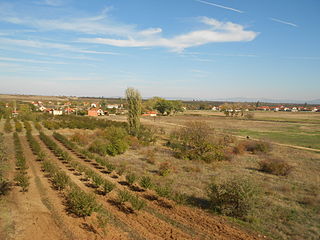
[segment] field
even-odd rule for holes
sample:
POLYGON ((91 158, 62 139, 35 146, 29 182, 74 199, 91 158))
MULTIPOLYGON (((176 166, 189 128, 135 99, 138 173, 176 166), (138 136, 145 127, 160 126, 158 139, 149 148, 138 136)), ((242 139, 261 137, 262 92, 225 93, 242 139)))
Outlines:
MULTIPOLYGON (((192 111, 173 116, 151 118, 145 117, 141 119, 142 123, 157 130, 157 143, 145 145, 133 145, 122 154, 102 158, 95 154, 89 154, 84 150, 102 135, 99 129, 62 128, 51 130, 44 127, 44 122, 20 121, 23 127, 21 132, 13 120, 8 121, 12 127, 11 132, 6 131, 6 120, 2 118, 0 125, 7 158, 1 161, 1 170, 6 178, 13 181, 16 174, 22 171, 19 154, 16 145, 19 140, 26 167, 25 174, 30 180, 25 192, 21 186, 13 186, 7 196, 1 196, 0 229, 0 239, 188 239, 318 239, 320 235, 320 175, 320 152, 320 115, 316 113, 290 113, 256 112, 254 118, 250 120, 227 118, 220 113, 205 111, 192 111), (173 151, 166 144, 171 132, 185 127, 194 120, 210 125, 210 135, 225 136, 234 136, 234 142, 242 141, 243 137, 266 140, 271 144, 271 152, 258 154, 246 151, 236 154, 225 160, 208 163, 201 161, 176 158, 173 151), (207 188, 212 181, 222 182, 236 176, 247 177, 259 187, 261 196, 257 205, 245 219, 220 215, 212 211, 208 197, 207 188), (75 188, 94 198, 100 208, 87 216, 79 216, 70 206, 70 192, 75 188), (287 176, 280 176, 260 171, 259 162, 267 158, 274 158, 284 160, 293 168, 287 176), (149 189, 134 177, 129 178, 130 174, 138 178, 147 177, 154 183, 161 187, 149 189), (57 172, 69 179, 64 186, 56 180, 57 172), (82 144, 73 141, 73 136, 78 134, 85 137, 86 143, 82 144), (50 170, 43 162, 56 166, 50 170), (169 195, 165 193, 165 185, 170 189, 169 195), (161 174, 164 168, 166 174, 161 174)), ((122 122, 126 121, 126 116, 111 116, 99 118, 122 122)))

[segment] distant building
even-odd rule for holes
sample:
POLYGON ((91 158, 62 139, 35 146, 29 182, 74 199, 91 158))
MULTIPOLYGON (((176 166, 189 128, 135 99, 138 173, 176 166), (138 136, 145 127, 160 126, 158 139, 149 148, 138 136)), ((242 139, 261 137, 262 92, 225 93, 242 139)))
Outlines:
POLYGON ((257 107, 257 110, 266 111, 270 111, 270 107, 268 106, 260 106, 262 107, 257 107))
POLYGON ((88 116, 102 116, 104 115, 104 111, 100 108, 90 108, 88 111, 88 116))
POLYGON ((43 112, 44 111, 46 110, 46 107, 42 106, 41 107, 40 105, 39 110, 43 112))
POLYGON ((122 108, 122 105, 114 104, 108 104, 106 105, 107 109, 118 109, 122 108))
POLYGON ((62 110, 52 109, 48 112, 51 114, 55 116, 58 116, 63 115, 63 111, 62 110))
POLYGON ((157 116, 157 112, 153 111, 149 111, 143 114, 142 115, 142 116, 146 116, 155 117, 157 116))

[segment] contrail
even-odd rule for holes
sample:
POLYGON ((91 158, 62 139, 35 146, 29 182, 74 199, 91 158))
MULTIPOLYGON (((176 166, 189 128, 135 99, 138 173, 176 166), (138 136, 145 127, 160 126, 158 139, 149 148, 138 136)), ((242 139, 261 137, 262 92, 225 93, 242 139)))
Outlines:
POLYGON ((221 8, 233 11, 240 13, 244 13, 243 11, 236 9, 228 7, 221 5, 220 5, 213 3, 201 0, 194 0, 208 5, 210 5, 221 8))
POLYGON ((295 27, 297 27, 299 26, 293 23, 288 22, 278 19, 274 18, 270 18, 270 20, 280 23, 288 25, 295 27))

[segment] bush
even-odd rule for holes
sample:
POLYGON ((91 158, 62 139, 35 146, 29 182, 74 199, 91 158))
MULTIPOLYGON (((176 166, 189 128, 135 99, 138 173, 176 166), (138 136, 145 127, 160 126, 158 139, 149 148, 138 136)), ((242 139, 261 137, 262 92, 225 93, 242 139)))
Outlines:
POLYGON ((0 177, 0 196, 2 195, 6 195, 11 189, 12 184, 7 180, 0 177))
POLYGON ((271 151, 271 144, 267 142, 263 141, 247 141, 249 142, 245 143, 246 150, 251 152, 255 154, 258 153, 266 153, 271 151))
POLYGON ((131 196, 130 192, 126 190, 119 190, 118 193, 117 198, 117 202, 119 202, 121 204, 125 202, 129 201, 129 200, 131 196))
POLYGON ((136 174, 132 173, 128 173, 126 176, 126 179, 129 184, 132 185, 136 182, 137 178, 136 174))
POLYGON ((4 126, 4 130, 7 134, 8 133, 12 132, 12 126, 10 122, 10 120, 8 117, 7 119, 4 126))
POLYGON ((287 176, 291 171, 293 167, 283 160, 281 159, 276 159, 272 158, 270 159, 266 159, 259 162, 260 169, 261 171, 276 175, 285 176, 287 176))
POLYGON ((84 192, 80 189, 76 187, 75 187, 71 189, 71 190, 67 195, 67 201, 69 208, 69 210, 75 214, 80 217, 90 216, 93 212, 96 212, 101 208, 96 201, 95 196, 91 194, 88 194, 84 192))
POLYGON ((258 188, 253 184, 250 180, 242 178, 233 178, 223 183, 219 183, 213 182, 209 185, 208 190, 208 197, 209 197, 212 210, 216 211, 224 215, 241 218, 245 218, 252 210, 255 206, 257 202, 259 194, 258 188))
POLYGON ((152 188, 153 184, 151 178, 148 176, 143 176, 140 180, 140 186, 146 189, 148 189, 152 188))
POLYGON ((171 171, 172 166, 171 165, 169 162, 164 162, 160 164, 158 172, 160 176, 167 176, 171 171))
POLYGON ((52 182, 53 180, 54 185, 58 190, 62 190, 66 188, 69 184, 70 183, 70 179, 65 172, 60 171, 58 172, 57 173, 53 175, 52 182))
POLYGON ((245 152, 246 148, 245 142, 238 142, 233 148, 233 153, 236 154, 243 154, 245 152))
POLYGON ((215 161, 225 160, 226 158, 224 150, 224 145, 220 144, 217 140, 216 143, 211 135, 211 128, 204 122, 192 122, 187 124, 189 125, 174 132, 170 135, 170 139, 167 143, 167 145, 176 151, 176 157, 183 158, 193 160, 203 160, 208 163, 215 161))
POLYGON ((114 184, 111 182, 107 180, 104 180, 104 181, 102 185, 103 189, 103 193, 106 194, 110 192, 115 188, 115 184, 114 184))
POLYGON ((30 184, 29 179, 29 177, 24 173, 20 171, 16 174, 16 175, 14 179, 17 183, 17 185, 21 187, 23 192, 29 191, 28 190, 28 188, 30 184))
POLYGON ((15 124, 16 132, 22 132, 22 128, 23 130, 21 122, 17 120, 15 120, 15 124))
POLYGON ((129 200, 133 209, 135 210, 139 210, 138 211, 142 209, 146 206, 146 202, 138 197, 139 196, 133 195, 132 195, 129 200))
POLYGON ((146 206, 146 202, 138 197, 138 196, 131 194, 129 191, 125 190, 120 190, 118 193, 118 197, 117 199, 118 203, 122 204, 126 202, 130 202, 132 209, 136 210, 140 210, 144 208, 146 206))
POLYGON ((161 197, 164 197, 169 198, 171 196, 172 192, 172 190, 170 186, 168 185, 161 186, 159 185, 155 187, 155 190, 157 194, 161 197))

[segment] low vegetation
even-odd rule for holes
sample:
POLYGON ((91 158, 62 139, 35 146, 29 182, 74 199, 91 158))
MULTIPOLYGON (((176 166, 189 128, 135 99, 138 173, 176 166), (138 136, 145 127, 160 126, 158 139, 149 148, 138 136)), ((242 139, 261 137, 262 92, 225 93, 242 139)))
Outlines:
POLYGON ((273 158, 268 158, 259 162, 260 170, 264 172, 276 175, 283 176, 287 176, 291 171, 293 167, 284 160, 283 159, 273 158))
POLYGON ((213 182, 209 185, 208 190, 208 196, 210 200, 211 209, 215 211, 224 215, 240 218, 244 218, 249 215, 258 202, 259 196, 259 192, 258 187, 254 184, 252 180, 242 178, 234 177, 222 183, 213 182))
POLYGON ((202 160, 208 163, 215 161, 226 160, 226 155, 224 151, 224 145, 220 144, 212 137, 210 127, 206 123, 202 122, 190 122, 188 126, 175 131, 170 135, 170 139, 167 144, 170 147, 176 151, 176 157, 183 158, 193 160, 202 160))

